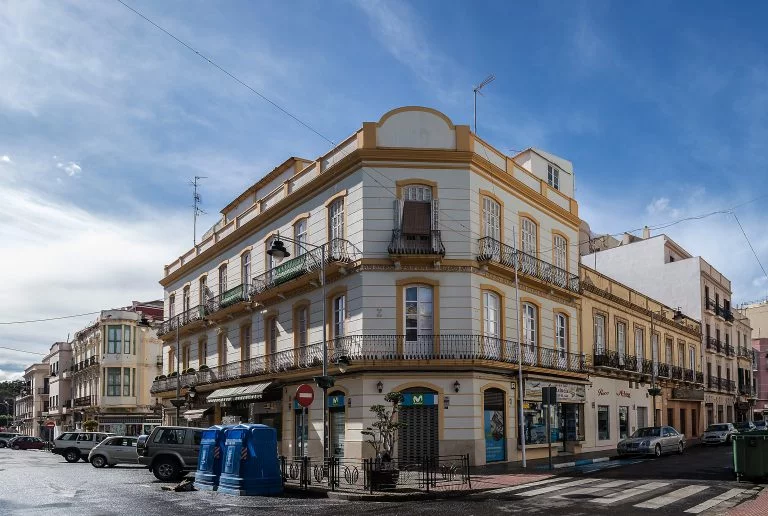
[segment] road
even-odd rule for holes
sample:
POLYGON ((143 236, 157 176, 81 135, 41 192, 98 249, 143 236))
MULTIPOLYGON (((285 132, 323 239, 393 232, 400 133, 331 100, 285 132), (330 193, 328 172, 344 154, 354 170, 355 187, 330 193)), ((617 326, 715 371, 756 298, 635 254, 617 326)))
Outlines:
POLYGON ((281 498, 235 497, 206 492, 175 493, 161 490, 162 484, 141 466, 122 466, 106 469, 96 469, 85 463, 68 464, 60 457, 46 452, 0 449, 0 514, 37 515, 44 511, 63 515, 94 516, 130 514, 166 516, 170 514, 201 515, 217 514, 316 515, 365 514, 388 515, 431 515, 451 513, 466 515, 502 514, 552 515, 648 515, 699 514, 706 516, 725 514, 728 508, 753 498, 761 487, 750 483, 737 483, 730 470, 731 454, 728 447, 709 448, 697 447, 686 451, 685 455, 633 461, 610 462, 568 471, 534 485, 530 484, 457 498, 403 502, 354 502, 330 499, 295 496, 281 498))

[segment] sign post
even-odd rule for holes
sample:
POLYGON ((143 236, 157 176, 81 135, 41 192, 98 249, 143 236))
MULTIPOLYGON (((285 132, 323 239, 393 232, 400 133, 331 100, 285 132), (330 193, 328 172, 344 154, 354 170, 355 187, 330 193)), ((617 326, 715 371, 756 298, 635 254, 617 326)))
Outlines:
POLYGON ((546 407, 546 426, 548 450, 549 468, 551 470, 553 469, 552 458, 551 426, 551 405, 557 405, 557 387, 542 387, 542 402, 546 407))
POLYGON ((308 384, 302 384, 297 389, 295 397, 297 403, 302 407, 301 434, 301 450, 302 456, 306 457, 306 441, 305 436, 307 435, 306 426, 306 415, 308 408, 314 402, 314 391, 312 386, 308 384))

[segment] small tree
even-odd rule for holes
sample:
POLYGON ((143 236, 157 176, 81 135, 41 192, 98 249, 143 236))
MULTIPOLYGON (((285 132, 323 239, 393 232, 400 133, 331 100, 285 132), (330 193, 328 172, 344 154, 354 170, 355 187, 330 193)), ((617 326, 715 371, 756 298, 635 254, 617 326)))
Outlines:
POLYGON ((83 422, 83 429, 88 432, 92 432, 97 430, 98 428, 98 422, 94 420, 87 420, 83 422))
POLYGON ((366 442, 370 443, 376 452, 376 461, 387 462, 391 461, 397 436, 398 430, 406 425, 398 421, 398 414, 400 405, 403 399, 403 395, 398 392, 390 392, 384 396, 385 401, 391 404, 391 410, 387 410, 386 405, 379 404, 371 406, 370 410, 374 413, 376 418, 375 422, 361 433, 369 438, 366 442))

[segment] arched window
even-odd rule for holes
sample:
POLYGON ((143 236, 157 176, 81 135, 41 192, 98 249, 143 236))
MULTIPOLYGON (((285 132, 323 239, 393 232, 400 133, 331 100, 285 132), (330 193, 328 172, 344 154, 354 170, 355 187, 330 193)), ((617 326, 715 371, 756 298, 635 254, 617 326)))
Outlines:
POLYGON ((411 201, 430 202, 432 199, 432 188, 427 185, 420 185, 416 184, 414 185, 409 185, 404 187, 403 198, 404 201, 411 201))
POLYGON ((532 256, 537 256, 537 226, 531 219, 524 217, 521 220, 521 247, 523 252, 532 256))
POLYGON ((500 204, 492 198, 483 196, 482 201, 482 212, 483 236, 499 241, 501 240, 501 226, 502 214, 500 204))
POLYGON ((554 265, 560 269, 567 270, 568 266, 567 261, 567 242, 565 238, 560 235, 554 235, 553 239, 554 253, 554 265))
POLYGON ((559 355, 561 358, 565 358, 566 354, 568 351, 568 319, 564 314, 558 313, 555 317, 556 328, 555 326, 556 343, 559 355))

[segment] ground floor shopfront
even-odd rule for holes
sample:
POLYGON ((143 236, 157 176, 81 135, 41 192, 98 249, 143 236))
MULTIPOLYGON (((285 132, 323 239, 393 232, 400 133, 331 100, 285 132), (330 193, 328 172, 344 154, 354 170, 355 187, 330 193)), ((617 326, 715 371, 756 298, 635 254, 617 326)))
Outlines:
POLYGON ((704 410, 706 427, 712 424, 734 422, 735 406, 736 400, 734 396, 710 391, 705 393, 704 398, 704 410))
POLYGON ((703 411, 704 392, 702 389, 674 388, 665 387, 662 391, 662 396, 664 404, 663 423, 674 428, 688 439, 699 438, 705 429, 705 415, 703 411))

